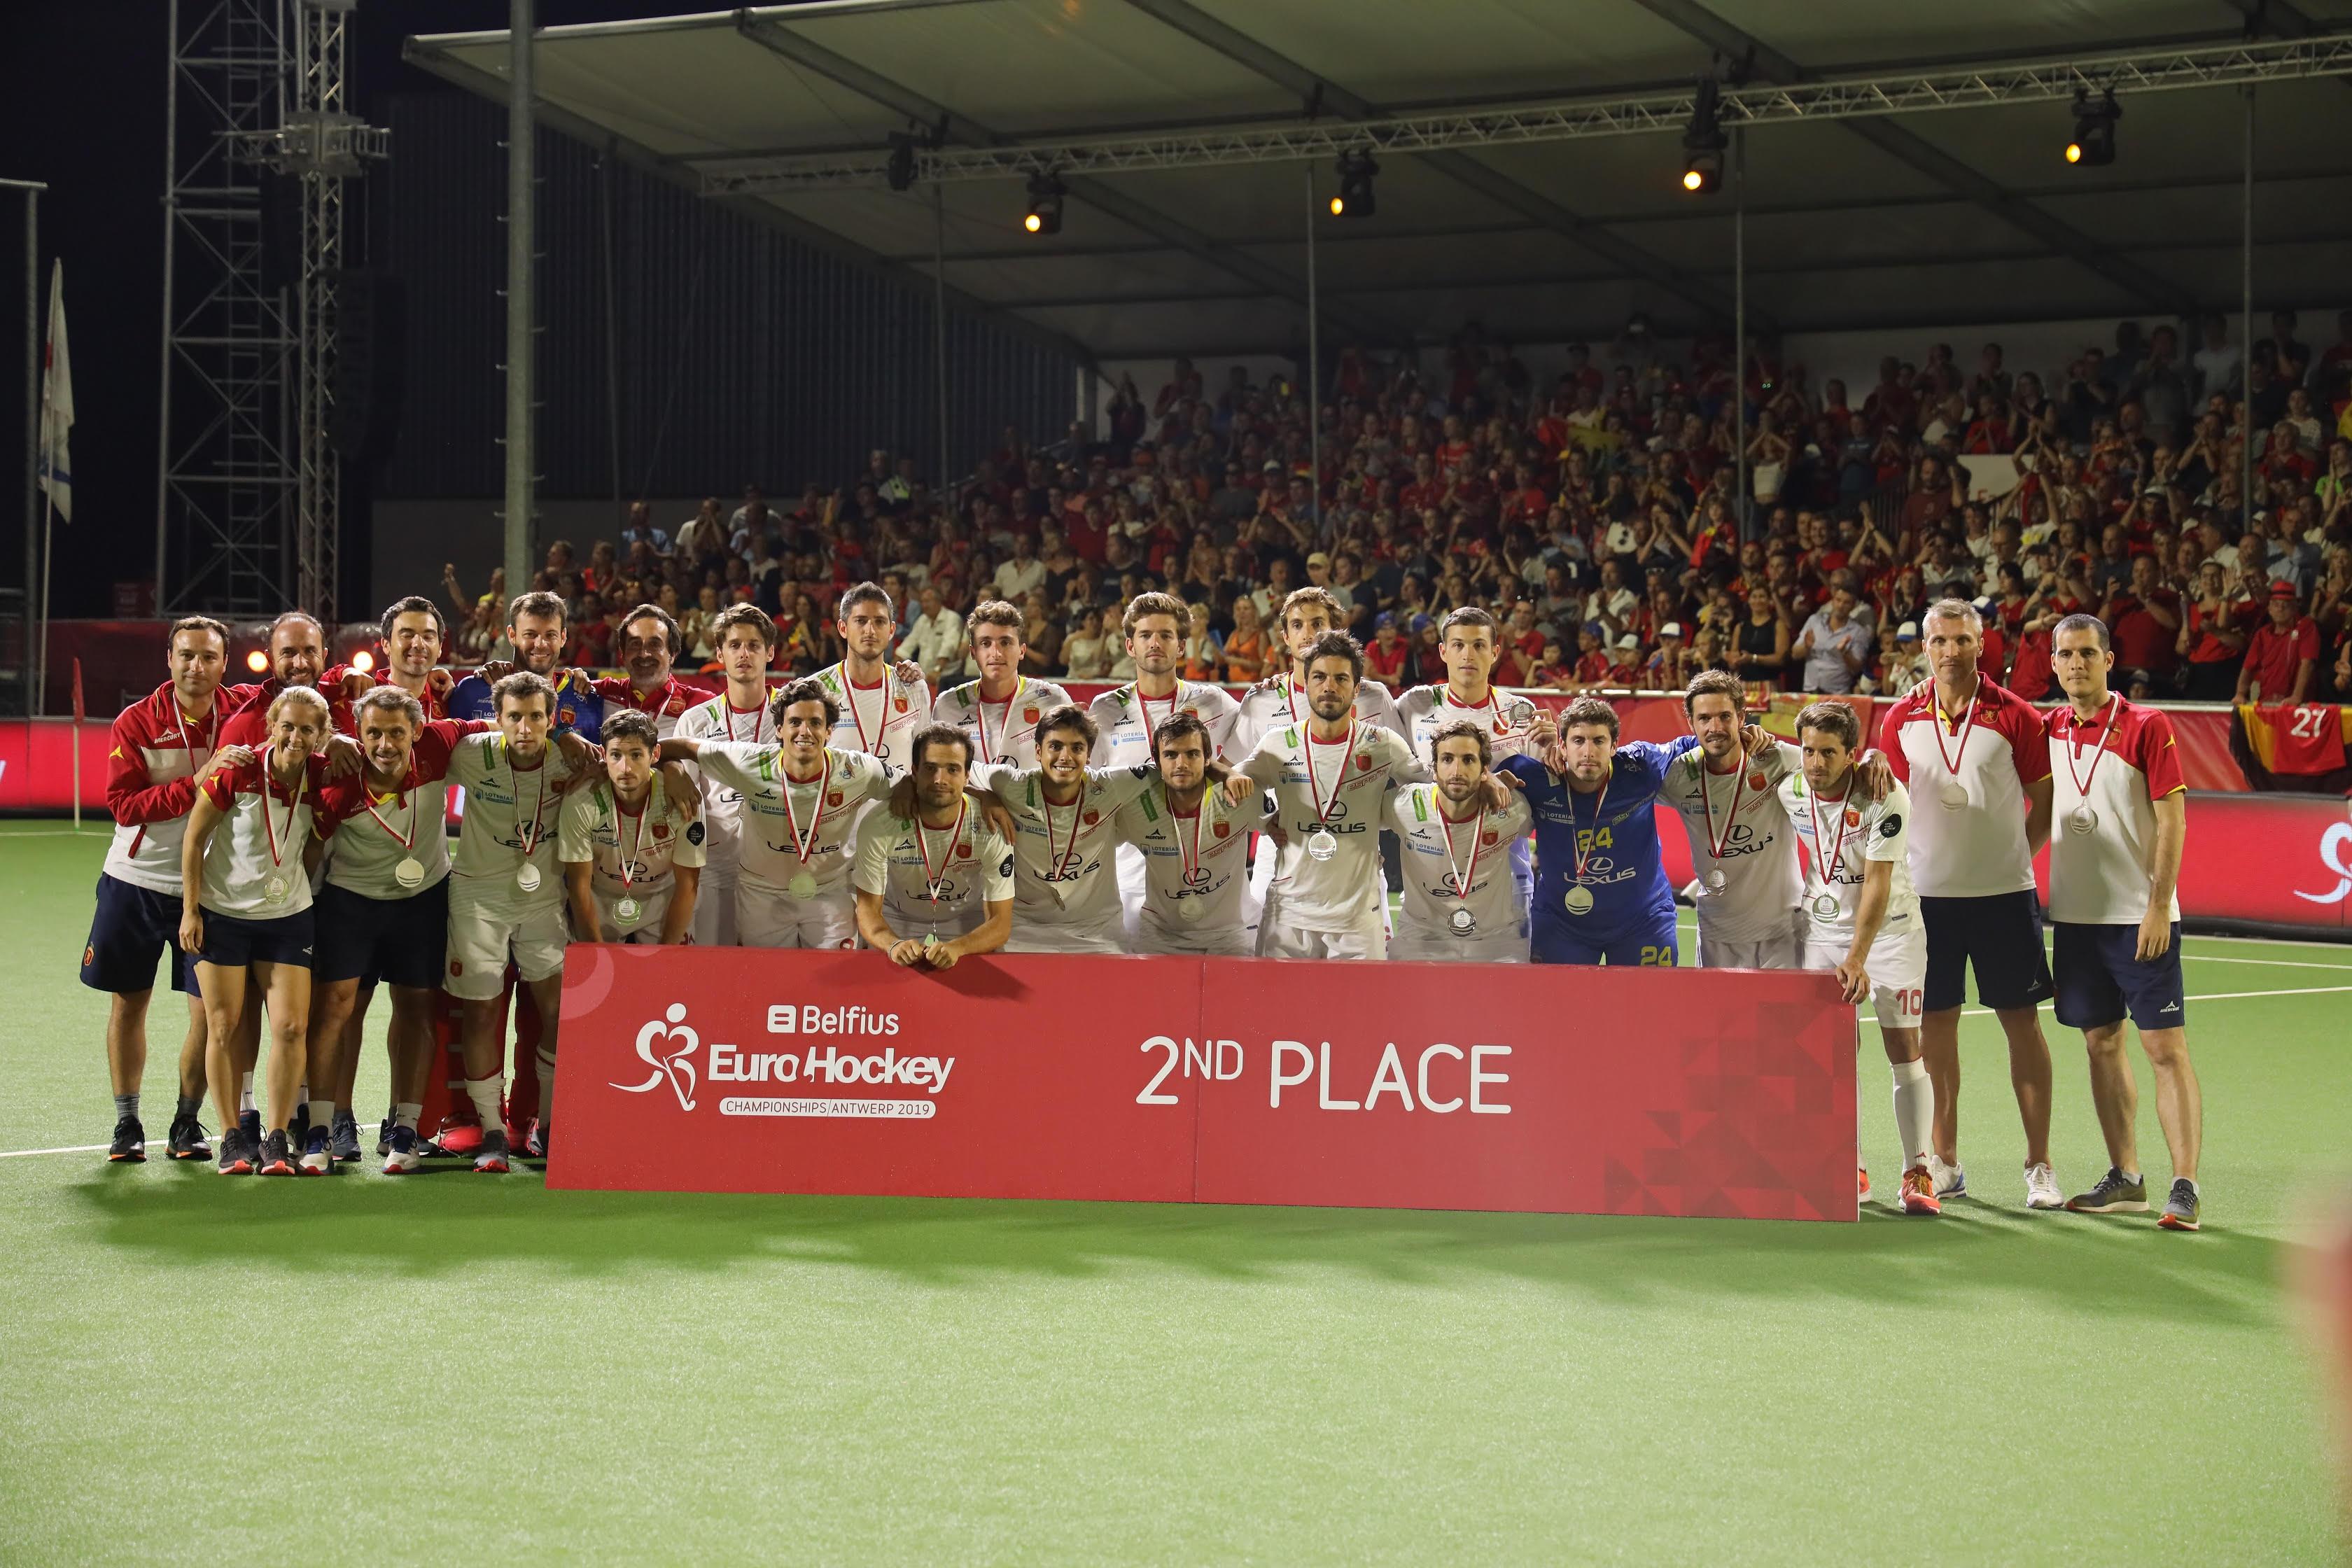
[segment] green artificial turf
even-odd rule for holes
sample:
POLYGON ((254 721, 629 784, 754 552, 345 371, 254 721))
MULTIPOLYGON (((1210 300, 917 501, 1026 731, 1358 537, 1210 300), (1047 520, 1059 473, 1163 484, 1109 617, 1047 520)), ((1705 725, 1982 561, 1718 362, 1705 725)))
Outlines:
MULTIPOLYGON (((2349 993, 2215 1000, 2191 1008, 2190 1037, 2207 1092, 2206 1231, 2024 1212, 2020 1137, 1991 1020, 1967 1022, 1969 1199, 1930 1222, 1868 1211, 1858 1226, 1106 1205, 548 1194, 534 1176, 381 1178, 373 1160, 331 1182, 229 1180, 159 1158, 180 1019, 163 1001, 146 1104, 155 1162, 110 1169, 95 1152, 0 1159, 0 1562, 21 1563, 461 1554, 655 1562, 2322 1563, 2339 1553, 2312 1373, 2278 1282, 2296 1213, 2342 1152, 2349 993)), ((0 826, 0 935, 10 956, 0 1047, 0 1152, 102 1142, 110 1128, 97 997, 73 978, 103 839, 0 826)), ((2352 951, 2194 941, 2190 995, 2352 984, 2352 951)), ((2075 1039, 2056 1027, 2059 1174, 2075 1191, 2103 1166, 2075 1039)), ((1892 1181, 1885 1069, 1864 1032, 1864 1147, 1892 1181)), ((2153 1191, 2168 1177, 2144 1068, 2141 1138, 2153 1191)), ((363 1123, 381 1112, 383 1058, 373 1044, 359 1093, 363 1123)))

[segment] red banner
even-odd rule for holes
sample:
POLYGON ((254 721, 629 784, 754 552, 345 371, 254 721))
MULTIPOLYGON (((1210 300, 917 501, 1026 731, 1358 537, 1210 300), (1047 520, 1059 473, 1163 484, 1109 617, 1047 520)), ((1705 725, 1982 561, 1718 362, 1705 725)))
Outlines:
POLYGON ((1240 1203, 1853 1220, 1855 1216, 1855 1016, 1823 975, 1492 966, 1465 988, 1455 966, 1022 955, 968 961, 943 975, 897 968, 880 954, 573 946, 568 952, 551 1185, 558 1187, 1240 1203))
MULTIPOLYGON (((65 718, 27 722, 21 720, 0 722, 0 811, 70 811, 74 805, 73 751, 77 726, 65 718)), ((104 813, 104 793, 112 716, 110 712, 100 721, 79 726, 81 754, 81 794, 84 808, 104 813)))

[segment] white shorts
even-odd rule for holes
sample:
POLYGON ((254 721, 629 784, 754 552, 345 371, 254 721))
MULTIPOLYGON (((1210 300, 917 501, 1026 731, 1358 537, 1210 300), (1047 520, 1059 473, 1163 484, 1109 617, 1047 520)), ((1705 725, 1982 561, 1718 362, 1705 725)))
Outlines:
POLYGON ((1139 920, 1137 944, 1133 951, 1154 955, 1179 956, 1253 956, 1255 939, 1246 927, 1239 925, 1223 929, 1204 929, 1196 925, 1181 931, 1170 931, 1168 922, 1139 920))
POLYGON ((562 973, 568 931, 563 902, 557 900, 519 913, 504 900, 489 901, 469 894, 466 879, 452 879, 445 990, 460 1000, 490 1001, 503 994, 509 952, 525 982, 541 981, 562 973))
POLYGON ((1016 905, 1013 932, 1003 951, 1006 952, 1117 954, 1131 952, 1122 923, 1117 920, 1100 924, 1024 923, 1016 905))
POLYGON ((698 946, 738 945, 738 883, 733 878, 722 882, 714 880, 706 871, 698 885, 698 899, 692 922, 694 943, 698 946))
POLYGON ((1744 942, 1718 940, 1709 935, 1703 917, 1696 931, 1698 968, 1777 970, 1819 967, 1805 959, 1805 944, 1801 915, 1791 912, 1787 931, 1759 940, 1744 942))
MULTIPOLYGON (((1927 951, 1925 931, 1915 925, 1911 930, 1891 935, 1883 933, 1874 942, 1865 970, 1872 985, 1872 1002, 1881 1028, 1916 1030, 1921 1026, 1927 951)), ((1804 945, 1804 969, 1832 971, 1846 953, 1850 945, 1843 940, 1822 941, 1810 940, 1804 945)))
POLYGON ((1337 931, 1305 930, 1291 921, 1273 919, 1274 910, 1269 910, 1269 918, 1260 926, 1256 956, 1271 958, 1300 958, 1349 960, 1382 960, 1388 955, 1384 910, 1374 910, 1350 929, 1337 931))
POLYGON ((851 949, 858 945, 855 892, 847 883, 803 900, 745 882, 733 890, 734 929, 740 944, 747 947, 807 949, 851 949))
POLYGON ((1465 963, 1528 963, 1530 942, 1525 930, 1465 939, 1452 934, 1429 931, 1402 918, 1388 942, 1387 955, 1392 961, 1465 963))

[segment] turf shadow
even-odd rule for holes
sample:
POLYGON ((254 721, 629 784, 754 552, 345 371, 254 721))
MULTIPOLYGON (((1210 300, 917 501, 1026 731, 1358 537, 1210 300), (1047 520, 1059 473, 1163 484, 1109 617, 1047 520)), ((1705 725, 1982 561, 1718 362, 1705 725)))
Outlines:
POLYGON ((324 1183, 170 1179, 156 1183, 94 1177, 72 1185, 110 1247, 184 1260, 230 1259, 299 1272, 360 1265, 414 1279, 453 1275, 478 1263, 525 1261, 586 1275, 825 1264, 950 1285, 987 1276, 1110 1277, 1167 1268, 1242 1282, 1286 1280, 1315 1270, 1440 1289, 1476 1276, 1516 1278, 1595 1300, 1636 1303, 1677 1296, 1848 1299, 1878 1309, 1908 1304, 1948 1312, 1979 1300, 2023 1296, 2129 1320, 2271 1326, 2283 1244, 2219 1227, 2188 1237, 2159 1233, 2149 1220, 2098 1220, 1958 1202, 1938 1220, 1906 1220, 1874 1211, 1856 1226, 1595 1216, 1038 1202, 547 1192, 532 1176, 395 1182, 352 1173, 324 1183))

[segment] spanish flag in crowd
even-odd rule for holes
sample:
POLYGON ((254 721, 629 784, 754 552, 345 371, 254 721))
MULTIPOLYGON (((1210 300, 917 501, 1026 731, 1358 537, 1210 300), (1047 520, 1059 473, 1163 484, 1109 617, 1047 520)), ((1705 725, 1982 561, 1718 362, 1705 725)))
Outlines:
POLYGON ((2280 705, 2264 708, 2247 703, 2237 709, 2249 748, 2262 766, 2271 773, 2288 775, 2313 775, 2331 773, 2347 767, 2347 741, 2352 741, 2352 709, 2322 704, 2280 705))

